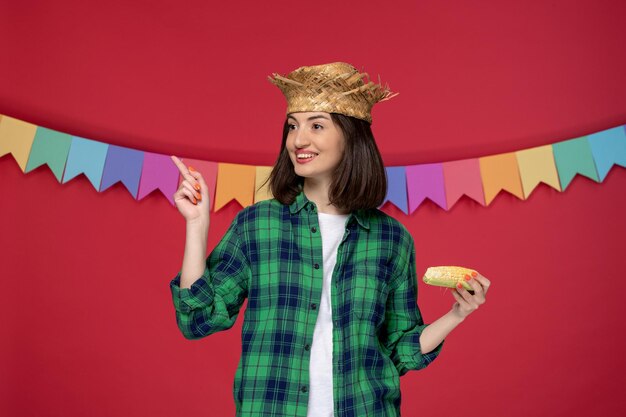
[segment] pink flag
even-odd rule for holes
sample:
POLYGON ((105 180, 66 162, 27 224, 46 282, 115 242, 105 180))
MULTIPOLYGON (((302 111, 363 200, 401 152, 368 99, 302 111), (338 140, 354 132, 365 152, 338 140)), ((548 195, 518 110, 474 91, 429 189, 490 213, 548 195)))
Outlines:
MULTIPOLYGON (((199 172, 207 185, 209 197, 209 211, 213 210, 218 166, 218 162, 213 162, 187 158, 180 158, 183 163, 189 168, 190 166, 194 169, 199 172)), ((178 186, 183 181, 183 177, 181 175, 178 182, 178 186)))
POLYGON ((458 200, 464 194, 484 206, 485 202, 479 163, 478 159, 468 159, 443 163, 443 170, 444 174, 447 204, 449 210, 458 200))

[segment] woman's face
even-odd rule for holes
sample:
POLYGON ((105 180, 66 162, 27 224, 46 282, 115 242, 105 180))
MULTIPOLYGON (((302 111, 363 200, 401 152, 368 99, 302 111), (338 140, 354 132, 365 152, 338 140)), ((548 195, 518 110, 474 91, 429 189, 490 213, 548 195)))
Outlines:
POLYGON ((297 112, 288 115, 288 123, 289 129, 286 141, 286 147, 297 175, 304 177, 330 181, 332 173, 341 160, 345 146, 345 140, 342 132, 339 127, 335 125, 329 113, 321 112, 297 112))

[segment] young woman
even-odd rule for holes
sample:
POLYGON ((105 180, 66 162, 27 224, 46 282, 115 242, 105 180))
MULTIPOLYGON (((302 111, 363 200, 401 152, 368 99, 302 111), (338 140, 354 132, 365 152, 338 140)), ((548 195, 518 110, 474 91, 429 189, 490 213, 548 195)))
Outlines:
POLYGON ((170 284, 178 325, 185 338, 198 339, 233 326, 244 300, 248 299, 242 327, 242 354, 233 383, 237 416, 400 416, 400 377, 409 371, 425 368, 437 357, 449 332, 484 303, 490 280, 480 275, 467 278, 474 294, 460 288, 451 292, 456 301, 450 311, 431 324, 424 324, 417 302, 416 255, 412 236, 401 223, 376 208, 383 202, 387 187, 383 163, 371 130, 371 106, 394 96, 387 89, 368 81, 350 64, 334 63, 300 68, 285 76, 276 75, 269 79, 281 89, 289 102, 280 153, 268 181, 274 198, 259 202, 240 211, 215 249, 205 260, 209 222, 208 188, 201 174, 172 156, 184 179, 174 196, 177 207, 187 222, 187 234, 182 269, 170 284))

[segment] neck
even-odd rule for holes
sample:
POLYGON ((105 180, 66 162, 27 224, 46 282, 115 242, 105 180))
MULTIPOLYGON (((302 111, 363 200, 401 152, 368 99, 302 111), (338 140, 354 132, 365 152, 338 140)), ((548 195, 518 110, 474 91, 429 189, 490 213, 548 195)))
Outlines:
POLYGON ((330 214, 349 214, 329 203, 329 197, 328 199, 330 185, 328 182, 322 181, 316 181, 305 177, 303 189, 307 199, 315 203, 319 212, 330 214))

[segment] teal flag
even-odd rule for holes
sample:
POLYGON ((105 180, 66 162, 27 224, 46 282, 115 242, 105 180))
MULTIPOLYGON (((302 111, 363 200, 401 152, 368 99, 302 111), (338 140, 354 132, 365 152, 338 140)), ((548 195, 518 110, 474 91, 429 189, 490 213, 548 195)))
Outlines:
POLYGON ((41 127, 37 127, 36 133, 33 142, 26 167, 24 172, 27 173, 46 163, 54 174, 59 182, 61 182, 66 161, 71 144, 71 136, 67 134, 41 127))
POLYGON ((581 174, 600 183, 589 144, 586 136, 578 138, 552 144, 554 157, 562 189, 564 191, 576 174, 581 174))

